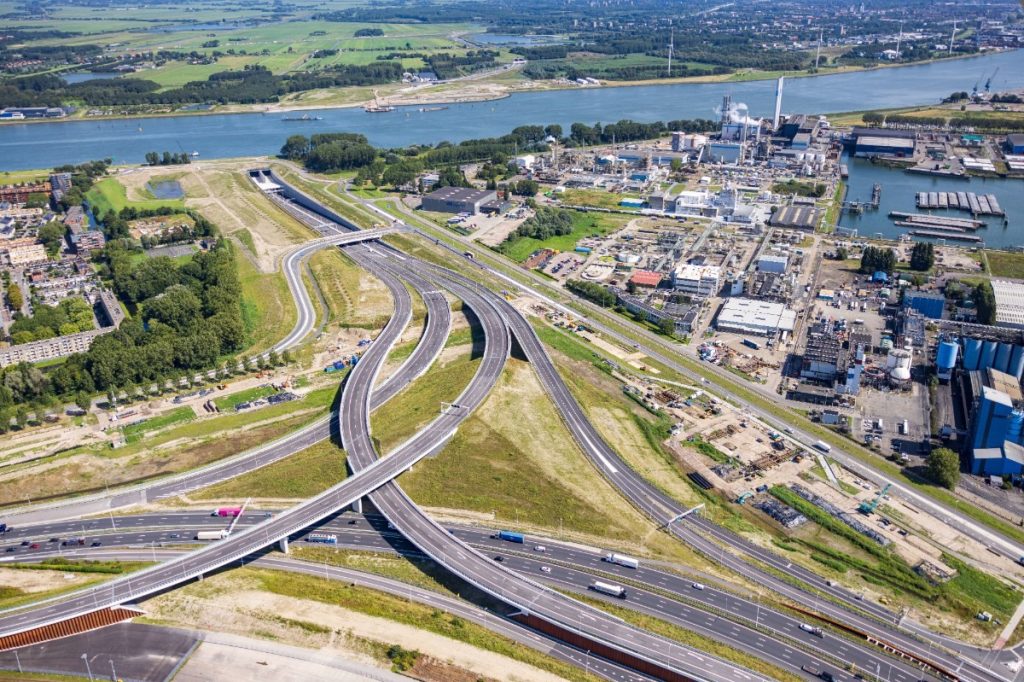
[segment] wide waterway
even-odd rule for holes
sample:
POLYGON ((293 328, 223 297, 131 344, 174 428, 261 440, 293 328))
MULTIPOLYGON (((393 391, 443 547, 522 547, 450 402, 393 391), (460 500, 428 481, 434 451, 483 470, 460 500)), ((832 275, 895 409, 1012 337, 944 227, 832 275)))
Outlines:
MULTIPOLYGON (((118 164, 143 162, 146 151, 199 152, 202 159, 276 154, 289 134, 334 131, 363 132, 375 146, 390 147, 495 136, 525 124, 613 122, 622 119, 644 121, 713 117, 725 93, 748 105, 753 115, 770 116, 774 109, 775 81, 753 81, 739 83, 683 84, 624 87, 600 87, 521 93, 497 101, 452 104, 440 111, 421 112, 417 106, 401 107, 392 113, 370 114, 359 108, 326 109, 310 112, 323 120, 306 122, 282 121, 282 114, 223 114, 122 120, 0 124, 0 171, 44 168, 108 157, 118 164)), ((1024 88, 1024 51, 1017 50, 963 60, 952 60, 920 65, 786 80, 783 111, 798 113, 830 113, 934 103, 955 90, 970 90, 981 74, 1000 68, 999 89, 1024 88)))

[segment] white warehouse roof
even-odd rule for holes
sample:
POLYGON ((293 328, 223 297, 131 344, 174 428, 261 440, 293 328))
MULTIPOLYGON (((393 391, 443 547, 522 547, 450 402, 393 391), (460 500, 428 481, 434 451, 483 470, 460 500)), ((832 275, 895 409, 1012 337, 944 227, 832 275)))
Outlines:
POLYGON ((996 305, 996 316, 995 325, 1004 327, 1024 328, 1024 283, 994 279, 991 282, 996 305))
POLYGON ((718 313, 716 324, 718 329, 763 334, 770 334, 779 331, 792 331, 795 325, 796 313, 782 304, 745 298, 728 298, 718 313))

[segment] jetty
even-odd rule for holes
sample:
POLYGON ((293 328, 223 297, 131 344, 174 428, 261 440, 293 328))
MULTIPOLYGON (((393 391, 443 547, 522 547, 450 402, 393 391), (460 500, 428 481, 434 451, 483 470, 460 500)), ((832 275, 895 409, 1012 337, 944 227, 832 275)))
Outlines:
POLYGON ((916 214, 897 211, 890 211, 889 216, 897 225, 917 227, 932 227, 942 229, 952 229, 960 231, 972 231, 987 225, 985 221, 975 219, 957 218, 924 214, 916 214))
POLYGON ((981 237, 965 233, 941 230, 913 230, 908 234, 921 237, 945 239, 959 241, 978 243, 982 241, 981 237))
POLYGON ((918 192, 916 196, 916 206, 920 209, 951 209, 969 212, 973 215, 988 215, 1001 216, 1005 214, 994 194, 980 194, 958 191, 960 192, 918 192))

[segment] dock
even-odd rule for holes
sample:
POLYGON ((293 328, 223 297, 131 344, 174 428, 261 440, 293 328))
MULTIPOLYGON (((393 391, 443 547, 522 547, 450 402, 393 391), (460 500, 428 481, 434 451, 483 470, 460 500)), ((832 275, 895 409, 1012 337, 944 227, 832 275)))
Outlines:
POLYGON ((840 164, 839 168, 840 174, 841 179, 848 179, 849 175, 849 170, 847 164, 840 164))
POLYGON ((888 216, 899 224, 904 223, 919 227, 933 227, 942 229, 973 230, 986 226, 986 222, 981 220, 921 214, 916 214, 897 211, 891 211, 888 216))
POLYGON ((916 196, 916 204, 919 209, 952 209, 970 212, 973 216, 988 215, 1001 216, 1005 214, 994 194, 978 194, 971 192, 961 192, 918 192, 916 196))
POLYGON ((909 234, 916 236, 923 237, 934 238, 977 243, 982 241, 981 237, 960 232, 933 230, 912 230, 909 234))

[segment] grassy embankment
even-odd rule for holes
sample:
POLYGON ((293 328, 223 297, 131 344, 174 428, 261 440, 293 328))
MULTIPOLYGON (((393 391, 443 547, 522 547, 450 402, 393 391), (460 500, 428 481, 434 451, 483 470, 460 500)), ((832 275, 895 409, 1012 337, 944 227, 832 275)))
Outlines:
MULTIPOLYGON (((262 569, 245 568, 222 574, 184 588, 174 595, 169 595, 161 599, 185 597, 193 603, 215 598, 238 584, 295 600, 312 601, 391 621, 439 635, 489 651, 529 665, 574 682, 591 682, 595 679, 579 669, 547 656, 440 609, 415 603, 407 599, 340 581, 329 581, 322 578, 262 569)), ((297 629, 295 633, 298 639, 305 641, 309 635, 330 635, 331 628, 315 623, 282 618, 277 620, 297 629)), ((381 654, 389 643, 376 641, 381 654)), ((173 622, 184 624, 176 611, 173 622)), ((165 622, 166 615, 158 621, 165 622)))
POLYGON ((542 248, 548 248, 558 251, 572 251, 579 240, 592 235, 601 236, 621 228, 631 217, 617 214, 573 212, 573 231, 568 234, 555 236, 542 240, 522 237, 510 242, 505 242, 499 248, 501 252, 516 262, 523 262, 534 252, 542 248))
POLYGON ((1014 279, 1024 279, 1024 253, 989 250, 985 250, 984 255, 987 262, 989 271, 993 277, 1002 277, 1014 279))
POLYGON ((307 499, 344 480, 347 476, 345 451, 328 438, 283 460, 191 494, 192 499, 227 500, 251 497, 269 499, 307 499))

